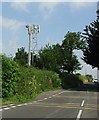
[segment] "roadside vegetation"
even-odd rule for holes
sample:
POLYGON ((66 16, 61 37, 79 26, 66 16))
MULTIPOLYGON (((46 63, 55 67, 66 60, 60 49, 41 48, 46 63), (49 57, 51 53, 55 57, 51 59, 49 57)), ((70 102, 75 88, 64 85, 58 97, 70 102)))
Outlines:
POLYGON ((7 57, 3 55, 4 56, 0 56, 0 59, 2 59, 2 93, 3 103, 10 103, 23 102, 33 100, 36 96, 42 92, 44 92, 50 90, 55 90, 56 88, 59 89, 60 87, 60 83, 61 81, 58 74, 54 72, 50 71, 37 69, 32 67, 26 67, 20 66, 14 61, 10 58, 7 57))
POLYGON ((64 88, 64 89, 77 88, 83 84, 82 80, 80 79, 79 79, 78 75, 68 74, 69 73, 62 74, 60 75, 55 72, 46 70, 42 70, 37 68, 22 66, 21 66, 10 58, 6 57, 5 55, 1 55, 0 58, 1 61, 2 59, 2 99, 3 97, 2 102, 4 104, 15 103, 19 103, 24 102, 31 101, 41 93, 44 92, 51 90, 61 89, 64 88))

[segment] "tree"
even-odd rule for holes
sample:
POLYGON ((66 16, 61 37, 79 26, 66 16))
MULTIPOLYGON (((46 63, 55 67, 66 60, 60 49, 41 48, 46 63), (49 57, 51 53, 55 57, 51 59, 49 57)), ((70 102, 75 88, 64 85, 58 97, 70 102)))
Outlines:
POLYGON ((43 68, 44 70, 44 68, 48 70, 57 71, 58 71, 59 67, 59 65, 62 63, 60 62, 61 60, 60 61, 61 57, 60 54, 61 56, 60 51, 60 45, 59 44, 50 46, 49 44, 47 45, 42 49, 39 51, 39 64, 38 64, 40 68, 43 68))
POLYGON ((28 55, 26 51, 25 53, 25 48, 23 46, 22 48, 18 48, 18 50, 15 55, 14 60, 15 61, 20 65, 25 66, 27 64, 28 60, 28 55))
POLYGON ((80 64, 78 60, 76 54, 75 56, 73 50, 78 49, 76 50, 83 49, 84 43, 83 41, 80 41, 80 35, 79 31, 78 33, 73 32, 72 34, 72 32, 68 32, 64 38, 64 39, 61 45, 58 44, 50 46, 51 45, 46 45, 46 47, 44 47, 44 48, 40 50, 39 55, 39 59, 40 67, 43 68, 50 70, 52 70, 59 73, 61 72, 65 72, 72 73, 77 70, 80 70, 81 69, 80 64))
POLYGON ((87 73, 86 77, 88 80, 88 82, 92 82, 93 80, 93 76, 88 74, 87 73))
POLYGON ((85 26, 87 27, 85 28, 83 33, 82 34, 82 39, 86 41, 86 45, 83 51, 83 58, 82 58, 86 63, 91 65, 93 68, 96 67, 99 69, 99 20, 98 17, 96 21, 95 19, 92 23, 91 22, 89 26, 85 26))
POLYGON ((79 50, 84 48, 84 41, 81 41, 80 38, 80 32, 76 33, 77 32, 68 32, 65 36, 61 46, 63 56, 62 54, 63 61, 62 59, 63 66, 62 64, 62 67, 63 71, 67 71, 68 73, 72 73, 77 70, 80 70, 81 69, 80 64, 78 60, 76 55, 74 55, 74 50, 79 50))
POLYGON ((77 32, 69 32, 69 30, 65 36, 64 37, 64 41, 63 39, 62 45, 63 49, 67 50, 72 56, 73 50, 77 49, 75 50, 78 50, 85 48, 84 47, 84 41, 80 40, 80 37, 81 33, 79 32, 75 33, 77 32))

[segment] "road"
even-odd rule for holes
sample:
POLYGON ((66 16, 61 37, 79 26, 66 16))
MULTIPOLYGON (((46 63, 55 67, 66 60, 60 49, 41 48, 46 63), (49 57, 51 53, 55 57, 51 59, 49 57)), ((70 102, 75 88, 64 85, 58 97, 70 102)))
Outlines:
MULTIPOLYGON (((50 118, 67 118, 67 119, 71 118, 74 120, 79 120, 83 118, 86 118, 83 120, 88 120, 88 118, 94 120, 98 120, 98 102, 97 100, 98 96, 98 92, 96 91, 90 91, 86 89, 82 91, 70 90, 59 90, 51 91, 43 93, 35 99, 36 100, 28 103, 20 104, 15 104, 17 105, 12 104, 8 106, 3 106, 2 111, 2 118, 10 118, 9 120, 12 118, 14 120, 14 118, 50 118)), ((86 85, 83 87, 85 87, 86 85)), ((88 85, 87 86, 88 88, 88 85)))

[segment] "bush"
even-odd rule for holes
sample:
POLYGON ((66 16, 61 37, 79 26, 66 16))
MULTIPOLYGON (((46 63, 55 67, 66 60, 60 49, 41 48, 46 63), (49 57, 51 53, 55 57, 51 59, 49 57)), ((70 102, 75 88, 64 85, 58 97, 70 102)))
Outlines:
POLYGON ((17 63, 12 60, 11 59, 6 57, 7 56, 2 55, 1 57, 0 55, 0 60, 2 60, 2 97, 5 98, 6 97, 10 97, 16 94, 16 88, 17 84, 20 80, 20 69, 17 63))
POLYGON ((42 70, 37 69, 29 67, 21 67, 22 74, 21 77, 21 81, 20 81, 17 89, 20 93, 19 94, 26 96, 26 95, 32 97, 33 97, 34 94, 37 94, 43 91, 44 91, 55 88, 60 87, 60 84, 61 80, 59 78, 58 74, 55 73, 50 71, 42 70), (52 80, 52 84, 48 84, 50 83, 48 81, 51 79, 52 80))
POLYGON ((16 62, 9 58, 3 55, 4 56, 0 56, 0 60, 2 60, 2 97, 5 98, 3 101, 6 100, 8 101, 9 100, 13 102, 15 100, 17 102, 21 102, 33 99, 35 96, 44 91, 52 90, 57 88, 61 86, 60 85, 61 80, 59 78, 58 74, 54 72, 45 70, 41 70, 31 67, 25 67, 19 66, 16 62), (52 84, 49 84, 49 80, 52 80, 52 84))
POLYGON ((62 82, 62 86, 64 89, 71 88, 79 88, 83 83, 79 78, 78 76, 73 74, 63 73, 61 76, 62 82))

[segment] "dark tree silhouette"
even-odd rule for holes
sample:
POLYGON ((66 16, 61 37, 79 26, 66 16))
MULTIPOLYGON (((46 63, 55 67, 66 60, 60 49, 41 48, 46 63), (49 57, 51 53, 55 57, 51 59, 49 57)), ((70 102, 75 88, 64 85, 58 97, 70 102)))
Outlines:
POLYGON ((28 54, 29 53, 25 52, 25 48, 23 46, 22 48, 18 48, 18 50, 15 55, 14 60, 15 61, 20 65, 25 66, 27 64, 28 60, 28 54))
POLYGON ((98 17, 96 21, 95 19, 89 26, 86 26, 85 30, 84 28, 84 33, 82 33, 82 37, 86 42, 86 46, 84 50, 83 51, 83 59, 86 63, 91 65, 93 67, 97 67, 99 70, 99 56, 98 58, 99 54, 99 21, 98 17))

